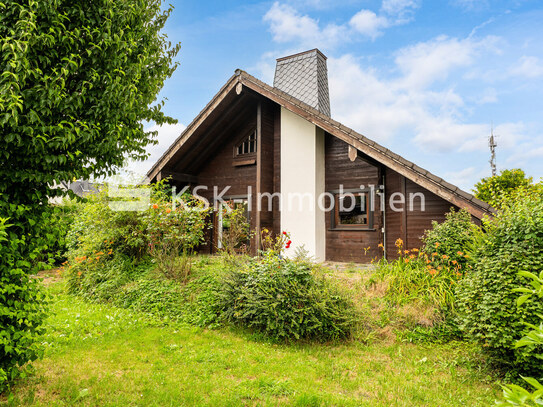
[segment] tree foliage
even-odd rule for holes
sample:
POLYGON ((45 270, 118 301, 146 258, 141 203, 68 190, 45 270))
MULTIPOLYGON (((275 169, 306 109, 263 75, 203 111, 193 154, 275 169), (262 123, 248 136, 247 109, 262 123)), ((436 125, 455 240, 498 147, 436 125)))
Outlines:
POLYGON ((494 206, 494 207, 499 208, 506 204, 510 194, 522 187, 526 187, 532 184, 532 177, 527 177, 524 171, 520 169, 514 169, 510 170, 506 169, 501 171, 499 175, 491 177, 484 178, 475 185, 475 197, 494 206))
POLYGON ((0 0, 0 141, 0 218, 9 219, 9 240, 1 242, 3 251, 10 253, 0 259, 1 287, 10 286, 9 293, 0 290, 0 361, 0 388, 8 373, 14 377, 17 368, 32 358, 20 356, 37 332, 34 316, 40 314, 34 306, 25 307, 30 298, 38 298, 37 288, 24 275, 32 270, 32 260, 43 247, 45 234, 41 220, 49 198, 63 192, 49 187, 57 181, 111 175, 127 158, 140 159, 145 157, 145 147, 153 142, 153 132, 144 132, 143 123, 148 120, 159 124, 176 122, 162 112, 163 101, 155 101, 164 82, 178 66, 173 61, 180 45, 171 45, 161 31, 171 11, 161 9, 161 0, 120 0, 76 1, 60 0, 35 1, 0 0), (25 315, 13 314, 14 304, 20 304, 25 315), (26 327, 18 322, 20 318, 33 322, 33 329, 26 327))
POLYGON ((527 324, 537 324, 543 312, 543 303, 539 297, 526 298, 522 307, 517 307, 518 294, 514 291, 517 287, 527 285, 526 272, 538 275, 543 268, 543 192, 525 188, 514 194, 511 204, 500 211, 497 216, 484 222, 485 233, 479 233, 475 238, 473 257, 473 271, 468 273, 459 285, 456 294, 459 323, 466 336, 480 343, 494 360, 507 366, 515 368, 526 374, 533 374, 537 376, 543 374, 543 366, 538 356, 541 352, 541 348, 513 348, 514 344, 527 332, 527 324))

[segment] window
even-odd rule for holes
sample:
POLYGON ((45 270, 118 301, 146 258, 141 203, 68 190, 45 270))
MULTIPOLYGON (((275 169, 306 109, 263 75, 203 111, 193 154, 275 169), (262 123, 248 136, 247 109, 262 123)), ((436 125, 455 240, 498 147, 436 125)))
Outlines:
POLYGON ((246 137, 235 147, 234 154, 237 157, 245 155, 252 154, 256 153, 257 146, 256 135, 256 131, 253 131, 246 137))
POLYGON ((371 229, 373 221, 372 214, 369 209, 369 196, 367 192, 361 192, 359 190, 356 192, 348 192, 346 191, 342 194, 334 194, 334 209, 332 212, 332 220, 331 224, 333 229, 371 229))

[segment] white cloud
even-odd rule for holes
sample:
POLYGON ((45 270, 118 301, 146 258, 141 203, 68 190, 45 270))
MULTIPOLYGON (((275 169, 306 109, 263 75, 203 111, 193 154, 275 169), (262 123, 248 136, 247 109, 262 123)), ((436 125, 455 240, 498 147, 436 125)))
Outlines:
POLYGON ((543 76, 543 62, 539 58, 532 56, 522 56, 519 61, 517 65, 510 70, 510 74, 514 76, 520 76, 531 79, 536 78, 543 76))
MULTIPOLYGON (((264 21, 269 23, 274 42, 283 43, 298 41, 300 46, 315 46, 332 47, 342 42, 355 40, 360 35, 374 39, 381 35, 384 29, 391 26, 404 24, 412 20, 414 11, 419 5, 419 0, 383 0, 379 14, 366 8, 361 10, 352 16, 350 20, 342 24, 328 24, 321 27, 318 20, 301 13, 289 4, 275 2, 263 17, 264 21)), ((316 4, 320 4, 317 0, 316 4)))
POLYGON ((382 34, 381 30, 389 25, 388 19, 382 16, 378 16, 372 11, 363 9, 356 14, 352 17, 349 23, 354 30, 373 39, 382 34))
POLYGON ((433 82, 447 78, 451 71, 456 68, 468 66, 472 64, 476 56, 485 51, 494 51, 497 38, 493 36, 487 36, 480 40, 469 38, 462 39, 440 36, 432 40, 409 46, 398 51, 395 61, 397 66, 404 74, 405 87, 426 87, 433 82))
POLYGON ((498 93, 495 88, 485 88, 482 93, 478 95, 477 100, 476 98, 475 103, 480 104, 496 103, 498 100, 498 93))
MULTIPOLYGON (((487 138, 490 132, 490 123, 471 123, 464 118, 470 106, 466 100, 455 91, 454 86, 446 81, 457 68, 468 68, 487 53, 494 52, 495 37, 485 37, 481 39, 440 37, 417 44, 399 50, 394 61, 396 76, 382 77, 376 69, 363 66, 360 61, 350 55, 329 59, 330 86, 332 111, 337 113, 336 119, 360 131, 366 136, 388 145, 401 134, 409 135, 409 139, 401 139, 400 142, 412 142, 427 151, 446 152, 458 151, 463 152, 487 151, 487 138)), ((524 124, 507 122, 495 126, 495 133, 501 135, 501 143, 504 148, 509 148, 522 139, 526 130, 524 124)), ((487 100, 497 100, 496 92, 488 90, 487 100)))
POLYGON ((264 16, 264 21, 269 23, 274 41, 281 43, 296 41, 302 46, 309 45, 313 47, 317 44, 320 46, 331 46, 335 44, 340 40, 346 38, 346 27, 330 24, 321 29, 317 20, 313 19, 307 15, 303 15, 289 5, 275 2, 264 16))
POLYGON ((395 24, 402 24, 411 21, 415 10, 420 7, 420 0, 383 0, 381 8, 382 11, 395 19, 395 24))
POLYGON ((477 11, 488 8, 489 4, 488 0, 451 0, 451 4, 453 5, 461 8, 465 11, 477 11))
POLYGON ((182 124, 177 123, 173 125, 165 124, 161 126, 155 124, 145 128, 145 132, 154 131, 158 131, 157 139, 159 144, 147 146, 147 152, 150 154, 148 159, 144 161, 129 161, 125 167, 127 171, 142 175, 146 174, 162 155, 173 143, 186 127, 182 124))
POLYGON ((453 184, 458 186, 464 190, 470 192, 471 187, 473 186, 473 182, 470 180, 478 180, 484 177, 489 175, 489 168, 485 168, 484 170, 478 169, 474 167, 469 167, 458 171, 445 173, 444 178, 447 181, 453 184))

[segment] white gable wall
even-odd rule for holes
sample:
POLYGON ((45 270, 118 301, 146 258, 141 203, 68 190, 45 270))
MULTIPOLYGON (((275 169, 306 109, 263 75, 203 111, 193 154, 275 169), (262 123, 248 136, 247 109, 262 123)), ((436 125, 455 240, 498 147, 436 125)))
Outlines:
POLYGON ((324 131, 301 117, 282 107, 281 114, 281 229, 290 233, 292 242, 291 248, 287 250, 287 256, 293 256, 295 248, 303 245, 310 255, 321 261, 325 261, 325 212, 318 207, 318 198, 324 191, 325 184, 324 147, 324 131))

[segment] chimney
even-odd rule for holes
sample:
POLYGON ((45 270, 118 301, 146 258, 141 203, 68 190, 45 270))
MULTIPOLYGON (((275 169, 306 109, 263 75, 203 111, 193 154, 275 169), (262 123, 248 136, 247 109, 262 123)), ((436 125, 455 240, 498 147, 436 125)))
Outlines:
POLYGON ((316 109, 325 115, 330 116, 330 106, 326 57, 317 49, 307 51, 278 59, 277 60, 274 82, 273 86, 293 97, 294 97, 316 109))

